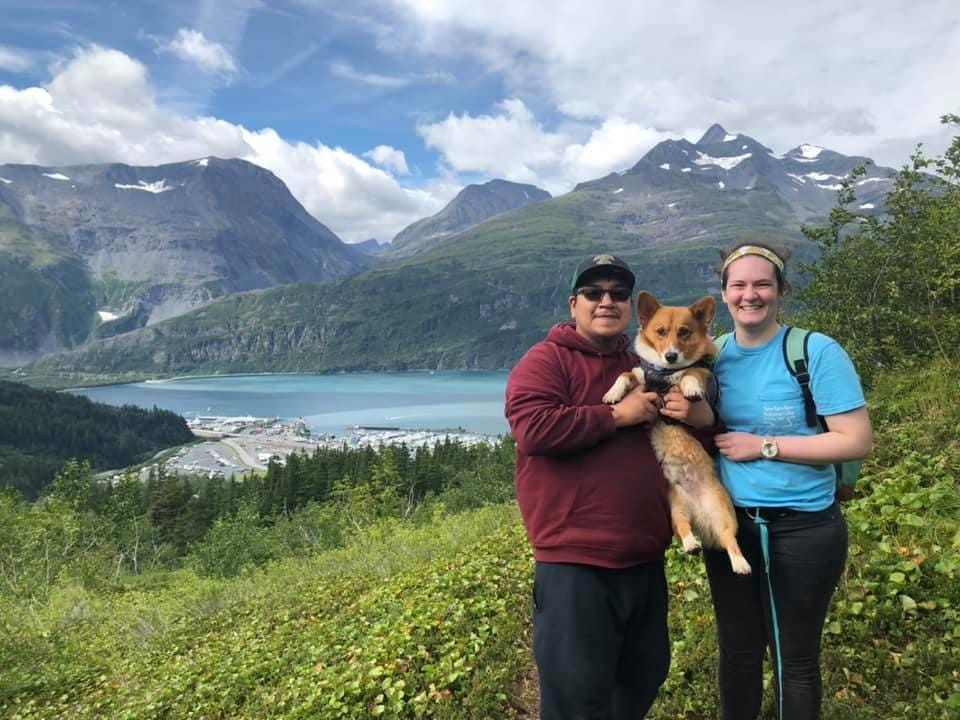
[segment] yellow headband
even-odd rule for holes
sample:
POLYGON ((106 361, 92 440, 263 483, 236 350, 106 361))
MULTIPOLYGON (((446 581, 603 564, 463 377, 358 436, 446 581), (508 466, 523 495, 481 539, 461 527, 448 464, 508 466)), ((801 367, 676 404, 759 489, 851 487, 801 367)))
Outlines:
POLYGON ((726 258, 721 269, 721 273, 726 270, 729 265, 736 260, 747 255, 757 255, 766 259, 776 266, 782 274, 784 271, 784 263, 775 253, 765 248, 752 245, 745 245, 737 248, 726 258))

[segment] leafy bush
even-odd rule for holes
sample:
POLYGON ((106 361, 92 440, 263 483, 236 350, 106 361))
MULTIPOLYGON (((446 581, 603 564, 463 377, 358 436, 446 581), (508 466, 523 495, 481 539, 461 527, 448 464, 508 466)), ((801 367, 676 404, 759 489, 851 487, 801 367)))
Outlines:
MULTIPOLYGON (((847 349, 868 385, 878 372, 896 367, 920 367, 934 358, 950 359, 960 345, 960 150, 960 136, 956 137, 942 158, 928 159, 918 150, 909 166, 903 167, 885 201, 885 216, 873 216, 854 210, 856 180, 863 172, 856 172, 842 182, 838 206, 832 211, 828 227, 805 228, 803 233, 820 245, 822 257, 807 268, 810 283, 798 293, 807 307, 802 323, 836 337, 847 349)), ((941 118, 944 123, 960 124, 960 116, 948 115, 941 118)))
POLYGON ((235 516, 218 519, 207 533, 202 541, 195 546, 192 556, 199 574, 220 577, 234 577, 245 567, 263 565, 268 561, 279 558, 281 549, 274 533, 264 526, 255 510, 248 506, 242 508, 235 516))

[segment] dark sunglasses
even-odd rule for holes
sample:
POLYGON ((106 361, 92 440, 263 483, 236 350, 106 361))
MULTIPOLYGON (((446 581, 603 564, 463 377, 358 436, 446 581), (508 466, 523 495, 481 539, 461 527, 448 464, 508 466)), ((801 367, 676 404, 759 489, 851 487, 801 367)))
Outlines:
POLYGON ((632 292, 628 287, 618 286, 609 289, 596 286, 585 286, 577 289, 575 294, 584 296, 588 300, 592 302, 601 301, 605 294, 609 294, 612 300, 619 303, 625 302, 630 299, 632 292))

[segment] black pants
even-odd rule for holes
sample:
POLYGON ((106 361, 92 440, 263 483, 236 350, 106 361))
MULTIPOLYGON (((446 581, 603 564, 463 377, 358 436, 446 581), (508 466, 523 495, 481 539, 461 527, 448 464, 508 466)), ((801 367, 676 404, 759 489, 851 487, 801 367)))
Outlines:
POLYGON ((768 522, 771 584, 778 630, 780 662, 778 664, 770 592, 762 555, 760 527, 741 510, 736 511, 739 524, 738 541, 754 572, 747 577, 732 573, 727 553, 706 549, 704 556, 716 616, 720 656, 719 681, 722 720, 756 720, 761 709, 763 660, 768 647, 774 672, 776 706, 780 707, 782 690, 782 720, 817 720, 820 716, 822 689, 820 666, 821 635, 831 597, 842 574, 846 560, 848 539, 846 523, 837 504, 823 511, 791 514, 768 522))
POLYGON ((641 720, 652 704, 669 668, 670 652, 667 624, 667 589, 663 563, 653 563, 617 570, 582 565, 537 562, 534 583, 534 650, 540 681, 541 720, 641 720))

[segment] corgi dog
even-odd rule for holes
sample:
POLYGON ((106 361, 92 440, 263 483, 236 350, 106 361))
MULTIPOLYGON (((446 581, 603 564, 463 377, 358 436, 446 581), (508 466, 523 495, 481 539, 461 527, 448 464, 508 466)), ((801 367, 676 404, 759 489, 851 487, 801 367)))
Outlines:
MULTIPOLYGON (((715 358, 717 350, 707 331, 717 311, 714 297, 705 296, 688 307, 661 306, 651 293, 643 291, 637 297, 638 332, 634 347, 641 360, 641 365, 629 372, 621 374, 603 397, 604 403, 618 403, 629 391, 639 386, 662 394, 676 384, 687 400, 697 401, 706 397, 710 374, 707 362, 715 358)), ((751 569, 736 540, 737 522, 731 499, 717 476, 714 461, 682 424, 659 418, 650 430, 651 443, 669 485, 669 497, 673 527, 686 552, 694 553, 701 549, 693 530, 706 546, 726 550, 735 574, 749 574, 751 569)))

